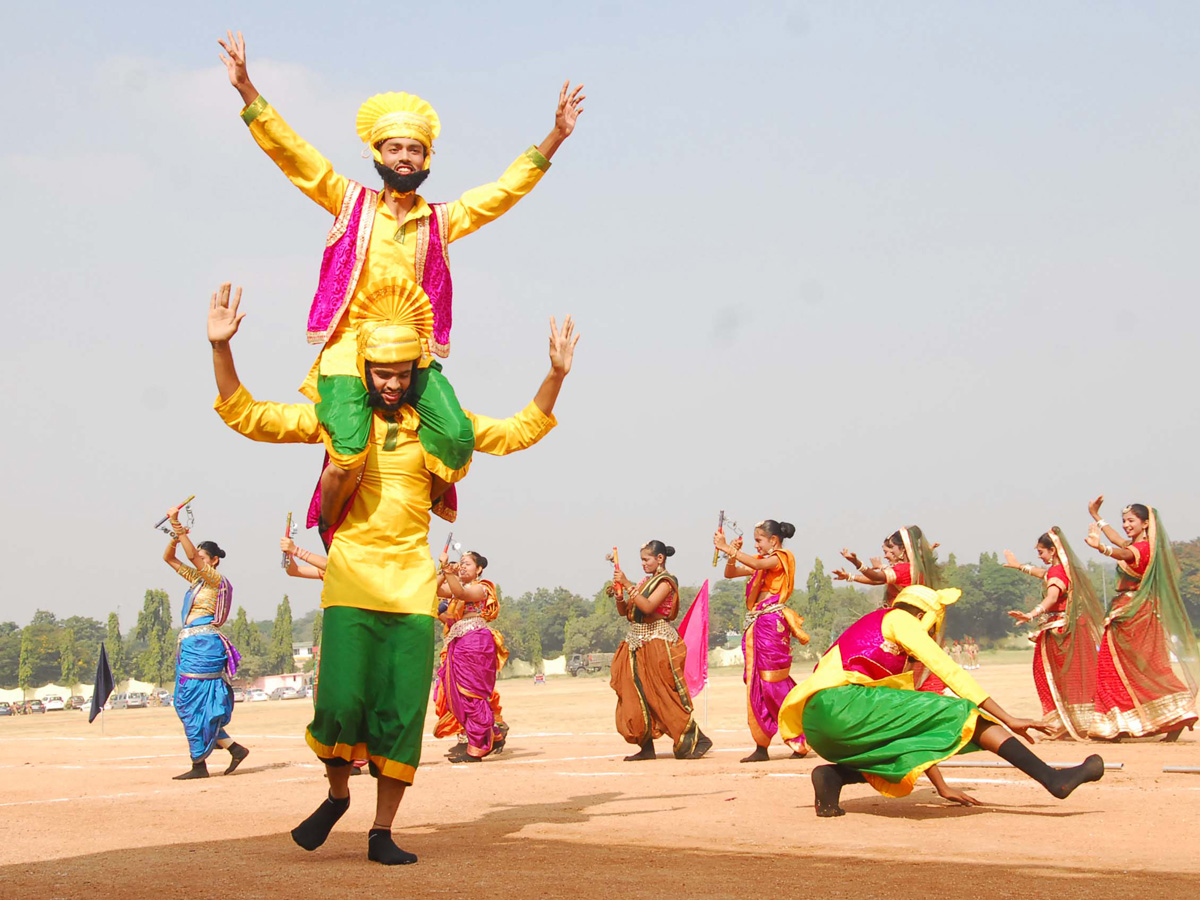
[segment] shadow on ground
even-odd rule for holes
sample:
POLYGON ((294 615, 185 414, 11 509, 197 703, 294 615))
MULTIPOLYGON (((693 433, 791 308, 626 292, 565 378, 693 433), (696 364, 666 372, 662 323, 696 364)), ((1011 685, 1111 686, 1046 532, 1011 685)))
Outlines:
MULTIPOLYGON (((799 835, 792 847, 767 853, 664 850, 638 831, 638 813, 619 813, 630 820, 630 840, 622 845, 519 837, 520 829, 537 824, 583 823, 616 813, 595 808, 627 796, 618 792, 599 792, 557 802, 494 806, 469 823, 423 825, 395 833, 399 844, 421 856, 418 865, 389 869, 366 861, 366 834, 335 832, 325 846, 310 854, 297 848, 286 833, 227 841, 219 840, 140 848, 0 867, 3 895, 64 898, 120 897, 124 900, 225 897, 265 900, 296 897, 485 896, 516 894, 535 898, 650 897, 724 898, 801 894, 808 898, 892 899, 925 895, 934 886, 970 884, 982 895, 1039 900, 1091 900, 1095 897, 1195 898, 1200 891, 1200 876, 1068 868, 946 863, 803 854, 799 835)), ((638 799, 672 800, 668 795, 638 799)))

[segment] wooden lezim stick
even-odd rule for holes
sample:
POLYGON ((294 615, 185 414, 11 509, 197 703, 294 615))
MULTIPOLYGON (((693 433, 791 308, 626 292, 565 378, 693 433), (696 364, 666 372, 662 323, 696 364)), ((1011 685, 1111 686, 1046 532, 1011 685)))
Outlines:
MULTIPOLYGON (((189 504, 196 496, 193 494, 180 504, 177 508, 181 510, 189 504)), ((157 529, 163 525, 169 517, 165 515, 152 526, 157 529)))

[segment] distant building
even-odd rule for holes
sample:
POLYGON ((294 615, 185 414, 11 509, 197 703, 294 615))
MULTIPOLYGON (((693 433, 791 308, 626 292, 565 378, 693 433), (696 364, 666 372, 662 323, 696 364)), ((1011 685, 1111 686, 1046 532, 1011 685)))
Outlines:
POLYGON ((312 642, 293 642, 292 647, 292 656, 297 668, 302 669, 314 656, 314 648, 312 642))

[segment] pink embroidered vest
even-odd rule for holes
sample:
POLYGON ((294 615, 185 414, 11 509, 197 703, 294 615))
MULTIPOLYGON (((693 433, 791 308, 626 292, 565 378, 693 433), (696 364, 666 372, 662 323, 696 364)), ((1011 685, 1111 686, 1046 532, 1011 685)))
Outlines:
POLYGON ((844 671, 856 671, 875 680, 903 673, 910 659, 904 649, 885 639, 882 633, 882 619, 891 609, 879 609, 864 616, 844 631, 834 645, 840 649, 844 671))
MULTIPOLYGON (((348 186, 341 210, 327 237, 320 271, 318 287, 311 306, 307 329, 308 343, 324 344, 332 335, 355 293, 368 248, 380 194, 352 181, 348 186)), ((449 242, 444 204, 430 204, 431 215, 416 222, 415 278, 429 296, 434 316, 434 329, 431 350, 442 359, 449 356, 453 290, 448 257, 449 242)))

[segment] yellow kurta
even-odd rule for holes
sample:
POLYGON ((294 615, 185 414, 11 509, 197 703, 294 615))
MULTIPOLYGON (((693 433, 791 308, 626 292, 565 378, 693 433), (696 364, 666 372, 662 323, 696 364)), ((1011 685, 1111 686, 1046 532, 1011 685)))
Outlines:
MULTIPOLYGON (((393 421, 377 411, 373 416, 372 433, 360 485, 346 517, 331 543, 322 596, 322 607, 343 606, 394 613, 406 613, 436 616, 436 569, 428 546, 430 477, 416 432, 420 418, 409 406, 403 406, 393 421)), ((243 385, 228 400, 217 400, 214 407, 229 427, 254 440, 281 443, 317 443, 322 439, 314 405, 255 401, 243 385)), ((531 447, 556 425, 555 417, 546 415, 532 402, 517 415, 499 420, 466 412, 474 427, 476 451, 501 456, 531 447)))
MULTIPOLYGON (((331 163, 295 132, 261 96, 241 112, 253 138, 295 186, 332 215, 339 215, 351 179, 335 172, 331 163)), ((448 242, 457 241, 504 214, 531 191, 552 164, 532 145, 507 168, 497 181, 467 191, 457 200, 444 205, 448 242)), ((431 215, 429 205, 419 194, 413 207, 400 223, 383 202, 378 203, 358 285, 360 292, 383 279, 404 278, 416 282, 416 222, 431 215)), ((352 305, 345 312, 325 346, 319 368, 322 375, 354 375, 354 343, 345 336, 353 334, 354 310, 352 305)))
MULTIPOLYGON (((883 637, 923 664, 943 681, 957 695, 978 705, 990 696, 976 681, 951 659, 929 635, 918 619, 903 610, 893 610, 882 617, 881 630, 883 637)), ((813 673, 789 693, 780 709, 779 732, 784 741, 794 739, 803 733, 803 712, 808 700, 820 690, 852 684, 913 690, 914 686, 911 671, 881 679, 875 679, 856 671, 846 671, 843 667, 840 649, 836 644, 826 652, 813 673)))

